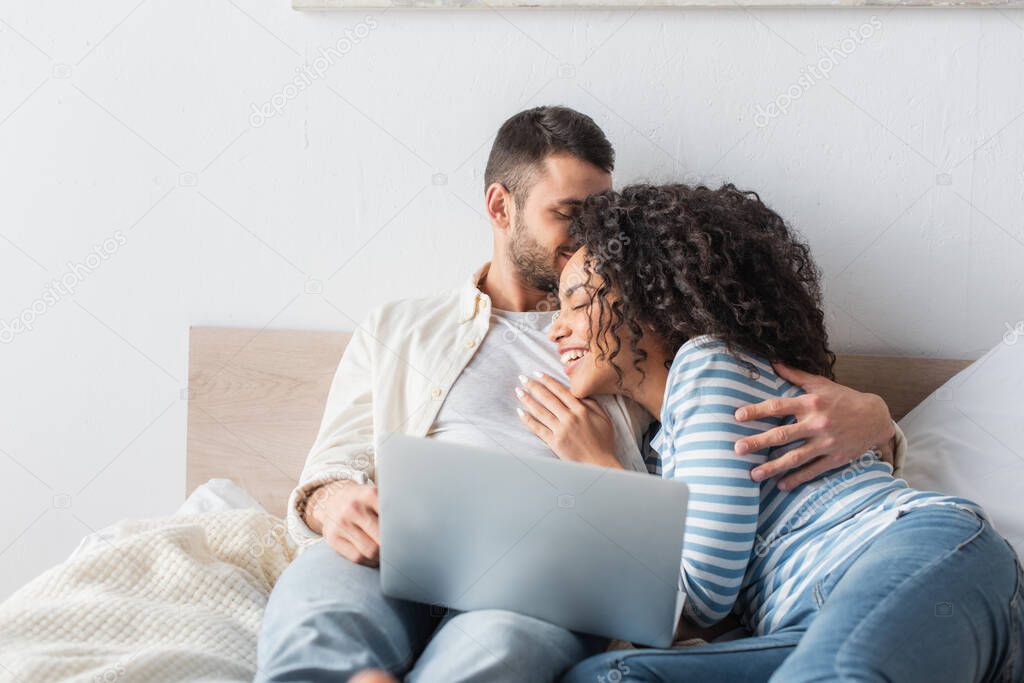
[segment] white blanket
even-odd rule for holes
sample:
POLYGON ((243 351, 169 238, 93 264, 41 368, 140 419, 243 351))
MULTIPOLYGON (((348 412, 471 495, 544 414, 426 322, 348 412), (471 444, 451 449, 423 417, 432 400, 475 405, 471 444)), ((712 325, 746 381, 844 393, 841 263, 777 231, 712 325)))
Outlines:
POLYGON ((43 683, 49 681, 100 681, 121 683, 163 681, 251 681, 256 672, 256 641, 264 607, 274 582, 294 556, 283 521, 264 512, 250 509, 225 511, 121 523, 104 532, 101 543, 95 543, 30 582, 0 606, 0 681, 43 683))

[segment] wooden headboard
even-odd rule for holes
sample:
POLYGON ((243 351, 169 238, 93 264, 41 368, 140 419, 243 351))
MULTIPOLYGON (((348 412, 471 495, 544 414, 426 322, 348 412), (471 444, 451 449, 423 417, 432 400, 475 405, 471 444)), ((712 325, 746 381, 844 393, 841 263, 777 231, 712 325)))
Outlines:
MULTIPOLYGON (((190 328, 187 460, 187 493, 214 476, 233 479, 275 515, 283 515, 289 494, 296 482, 318 429, 331 380, 350 334, 338 332, 264 330, 240 328, 194 327, 190 328)), ((886 401, 897 420, 971 361, 964 360, 840 354, 836 369, 838 381, 848 386, 881 395, 886 401)))

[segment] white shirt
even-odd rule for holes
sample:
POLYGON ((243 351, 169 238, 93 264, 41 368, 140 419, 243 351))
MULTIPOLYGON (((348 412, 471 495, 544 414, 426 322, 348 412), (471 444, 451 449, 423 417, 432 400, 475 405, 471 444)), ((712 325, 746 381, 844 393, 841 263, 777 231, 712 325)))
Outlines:
MULTIPOLYGON (((288 530, 301 546, 320 539, 304 522, 303 514, 308 494, 323 484, 344 478, 363 484, 374 480, 374 452, 381 439, 392 432, 426 437, 456 383, 491 332, 491 299, 477 287, 488 267, 488 263, 463 286, 436 297, 395 301, 376 308, 354 332, 332 381, 319 431, 297 485, 290 497, 288 509, 288 530)), ((596 397, 614 424, 616 455, 626 469, 644 472, 646 468, 639 443, 652 418, 642 407, 621 396, 596 397)), ((511 373, 501 386, 480 393, 479 401, 506 400, 518 373, 511 373)), ((558 363, 555 345, 550 343, 551 363, 558 363)))
POLYGON ((489 330, 476 353, 465 367, 443 403, 427 436, 466 445, 517 455, 554 456, 546 444, 524 425, 516 413, 520 403, 514 392, 520 386, 518 375, 530 376, 536 371, 544 372, 561 381, 567 382, 561 363, 552 350, 554 345, 547 337, 547 331, 553 319, 552 312, 510 312, 491 308, 489 330))

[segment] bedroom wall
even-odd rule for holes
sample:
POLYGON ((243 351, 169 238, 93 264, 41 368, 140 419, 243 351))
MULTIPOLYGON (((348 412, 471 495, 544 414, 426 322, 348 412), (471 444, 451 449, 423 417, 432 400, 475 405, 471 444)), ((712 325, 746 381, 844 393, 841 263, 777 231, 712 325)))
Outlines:
POLYGON ((504 117, 534 104, 564 103, 592 114, 619 149, 617 179, 725 178, 757 190, 810 239, 824 272, 834 346, 845 351, 977 357, 1024 318, 1024 166, 1024 11, 923 9, 614 11, 292 12, 286 0, 232 1, 114 0, 103 3, 7 0, 0 9, 0 406, 0 599, 70 551, 84 534, 124 517, 169 514, 183 499, 188 326, 203 324, 283 328, 349 329, 374 303, 454 286, 488 257, 490 235, 481 208, 481 177, 490 139, 504 117))

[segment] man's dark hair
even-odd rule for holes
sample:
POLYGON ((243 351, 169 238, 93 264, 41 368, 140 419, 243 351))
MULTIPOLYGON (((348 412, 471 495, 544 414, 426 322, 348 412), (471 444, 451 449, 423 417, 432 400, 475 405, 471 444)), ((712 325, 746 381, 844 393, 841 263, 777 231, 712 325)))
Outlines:
POLYGON ((511 117, 500 127, 490 153, 485 172, 485 189, 495 182, 502 184, 513 196, 518 206, 522 206, 528 194, 532 175, 540 169, 546 157, 560 153, 568 154, 610 173, 614 166, 614 151, 603 131, 589 116, 563 106, 542 106, 520 112, 511 117))

